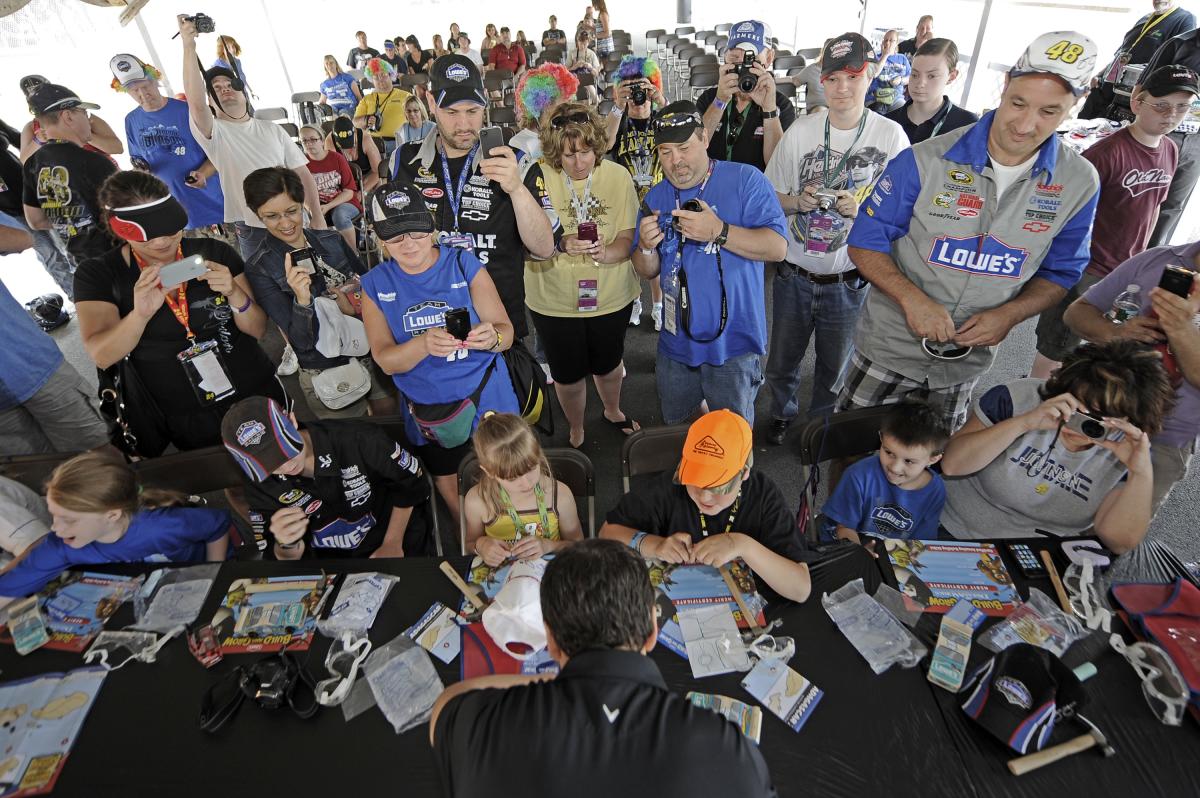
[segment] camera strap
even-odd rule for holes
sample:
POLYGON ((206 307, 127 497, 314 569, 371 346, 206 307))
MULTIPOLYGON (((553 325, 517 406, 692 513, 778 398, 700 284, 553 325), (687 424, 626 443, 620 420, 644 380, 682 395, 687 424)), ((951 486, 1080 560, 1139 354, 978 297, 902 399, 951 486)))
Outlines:
MULTIPOLYGON (((238 666, 208 688, 202 696, 199 723, 201 729, 210 733, 218 731, 235 716, 247 697, 258 700, 257 694, 264 678, 280 678, 288 685, 284 698, 289 708, 302 720, 314 716, 321 706, 316 699, 316 682, 294 655, 286 651, 281 651, 276 654, 260 660, 249 667, 238 666), (282 671, 277 677, 272 671, 282 671)), ((265 709, 273 707, 260 703, 265 709)))
POLYGON ((678 276, 679 282, 680 310, 680 321, 684 334, 690 339, 697 343, 709 343, 718 339, 723 333, 727 325, 728 313, 727 292, 723 277, 723 271, 721 255, 721 246, 716 246, 716 263, 721 295, 720 313, 718 330, 711 337, 699 338, 692 334, 690 320, 692 302, 690 296, 686 269, 680 268, 678 276))
POLYGON ((824 188, 833 188, 833 177, 843 172, 855 146, 861 137, 870 111, 865 108, 858 124, 856 136, 843 153, 841 159, 831 173, 829 166, 829 155, 831 147, 831 126, 829 117, 827 112, 824 128, 824 142, 822 183, 824 188))

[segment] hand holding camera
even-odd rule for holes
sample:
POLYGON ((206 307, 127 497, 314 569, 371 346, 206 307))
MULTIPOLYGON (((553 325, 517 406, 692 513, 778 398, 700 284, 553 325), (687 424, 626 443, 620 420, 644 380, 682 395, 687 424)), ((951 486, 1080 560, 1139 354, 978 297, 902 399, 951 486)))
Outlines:
POLYGON ((673 225, 677 233, 683 237, 698 242, 707 242, 715 240, 720 234, 724 224, 704 201, 696 199, 691 199, 686 202, 678 209, 672 212, 673 218, 673 225))
POLYGON ((184 43, 194 42, 196 35, 204 33, 211 33, 215 31, 215 21, 206 14, 198 12, 192 15, 178 15, 177 19, 179 30, 173 38, 182 35, 184 43))

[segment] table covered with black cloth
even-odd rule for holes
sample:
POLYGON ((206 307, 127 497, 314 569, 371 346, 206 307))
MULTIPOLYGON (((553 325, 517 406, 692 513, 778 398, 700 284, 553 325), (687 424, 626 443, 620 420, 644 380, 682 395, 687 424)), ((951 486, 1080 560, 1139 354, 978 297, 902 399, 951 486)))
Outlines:
MULTIPOLYGON (((799 734, 765 711, 761 748, 780 796, 894 796, 1085 795, 1198 795, 1196 765, 1200 734, 1190 717, 1181 730, 1161 727, 1149 714, 1131 669, 1113 653, 1095 659, 1102 672, 1088 684, 1095 700, 1089 716, 1107 731, 1121 753, 1107 762, 1091 751, 1017 780, 1003 767, 1009 753, 962 716, 950 694, 926 682, 924 668, 892 669, 877 677, 824 613, 819 596, 861 576, 871 592, 886 575, 860 547, 846 546, 815 566, 812 599, 801 605, 774 599, 766 615, 784 622, 775 632, 796 638, 796 654, 789 664, 826 693, 799 734)), ((370 794, 433 796, 441 794, 424 724, 398 736, 376 708, 346 724, 340 708, 324 709, 312 720, 300 720, 287 710, 268 712, 247 701, 229 725, 212 735, 196 725, 202 692, 232 668, 262 655, 231 655, 207 672, 177 639, 165 647, 154 664, 133 663, 107 676, 55 788, 55 796, 262 796, 370 794)), ((376 570, 400 576, 369 634, 376 645, 386 644, 410 625, 436 600, 457 607, 458 592, 438 570, 435 558, 400 560, 351 560, 322 563, 329 573, 376 570)), ((719 693, 752 703, 737 673, 694 681, 686 661, 661 647, 652 653, 672 690, 719 693)), ((0 647, 0 679, 7 681, 81 666, 80 655, 42 650, 20 658, 9 645, 0 647)), ((200 617, 209 619, 232 579, 251 576, 313 573, 310 562, 231 562, 224 564, 200 617)), ((300 654, 315 679, 324 678, 324 653, 330 641, 318 633, 309 652, 300 654)), ((448 666, 432 660, 446 685, 459 679, 458 659, 448 666)), ((132 620, 128 604, 106 626, 117 630, 132 620)), ((917 627, 920 635, 936 634, 936 619, 928 617, 917 627)), ((498 785, 498 794, 519 794, 520 785, 498 785)), ((1066 660, 1075 665, 1081 658, 1073 648, 1066 660)), ((452 561, 462 573, 468 561, 457 557, 452 561)), ((137 572, 137 567, 116 567, 116 572, 137 572)))

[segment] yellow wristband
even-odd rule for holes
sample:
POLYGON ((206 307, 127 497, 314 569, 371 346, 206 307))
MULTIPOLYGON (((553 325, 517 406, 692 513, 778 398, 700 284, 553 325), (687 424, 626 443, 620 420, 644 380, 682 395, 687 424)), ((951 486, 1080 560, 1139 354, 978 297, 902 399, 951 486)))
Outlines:
POLYGON ((502 344, 502 334, 498 331, 496 331, 496 340, 494 344, 491 348, 493 350, 499 350, 502 344))

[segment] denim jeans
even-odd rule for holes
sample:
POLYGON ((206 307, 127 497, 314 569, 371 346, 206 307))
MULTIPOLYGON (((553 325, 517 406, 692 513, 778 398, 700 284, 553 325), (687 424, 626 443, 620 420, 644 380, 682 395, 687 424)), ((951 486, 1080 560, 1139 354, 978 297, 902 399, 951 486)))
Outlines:
POLYGON ((728 409, 741 415, 752 427, 754 422, 754 403, 763 380, 760 355, 752 353, 733 358, 720 365, 703 364, 693 367, 670 359, 660 350, 657 355, 656 368, 657 385, 664 424, 671 425, 684 423, 694 416, 702 400, 706 400, 709 410, 728 409))
POLYGON ((238 248, 243 260, 249 260, 266 238, 267 232, 265 228, 249 226, 243 222, 236 222, 235 226, 238 243, 238 248))
POLYGON ((352 203, 346 202, 335 207, 329 214, 329 222, 335 229, 340 231, 351 229, 353 222, 360 214, 359 210, 352 203))
POLYGON ((52 230, 31 230, 34 250, 48 273, 69 300, 74 301, 73 283, 75 266, 71 258, 60 243, 57 235, 52 230))
POLYGON ((832 414, 835 399, 834 384, 849 354, 854 328, 868 288, 864 280, 851 278, 847 283, 815 284, 782 263, 774 280, 772 304, 773 320, 766 374, 766 380, 771 396, 771 412, 774 419, 791 420, 797 416, 800 407, 796 396, 801 380, 801 363, 815 331, 816 362, 809 419, 832 414))

